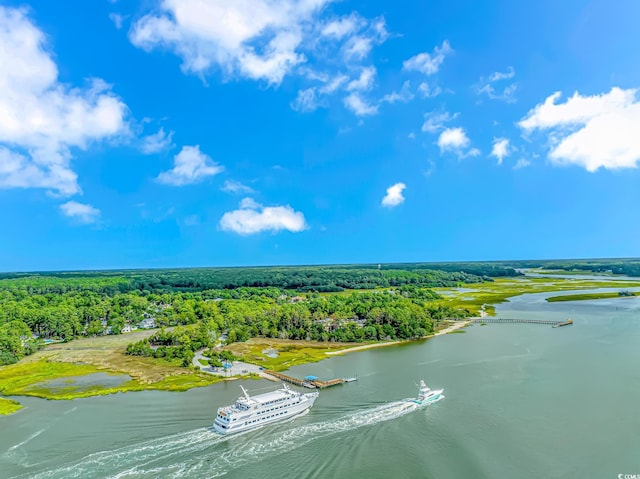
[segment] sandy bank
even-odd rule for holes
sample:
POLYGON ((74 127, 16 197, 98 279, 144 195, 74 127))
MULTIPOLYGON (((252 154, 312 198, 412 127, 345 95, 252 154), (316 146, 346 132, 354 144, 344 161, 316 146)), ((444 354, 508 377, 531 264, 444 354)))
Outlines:
MULTIPOLYGON (((374 343, 343 349, 336 351, 331 351, 324 353, 327 355, 335 355, 364 350, 373 348, 389 346, 410 342, 415 340, 400 340, 396 341, 393 341, 374 343)), ((458 321, 448 327, 437 332, 431 335, 428 335, 420 339, 427 339, 446 334, 461 328, 469 324, 473 321, 480 318, 472 318, 462 321, 458 321)))

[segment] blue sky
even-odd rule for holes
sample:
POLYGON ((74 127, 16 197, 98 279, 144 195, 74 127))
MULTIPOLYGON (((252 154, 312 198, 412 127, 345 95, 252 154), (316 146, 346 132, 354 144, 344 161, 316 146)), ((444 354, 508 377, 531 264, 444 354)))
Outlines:
POLYGON ((74 2, 73 9, 48 1, 0 3, 0 271, 109 268, 338 263, 637 256, 640 231, 640 95, 635 91, 640 85, 640 4, 636 1, 499 1, 401 2, 305 0, 185 0, 74 2))

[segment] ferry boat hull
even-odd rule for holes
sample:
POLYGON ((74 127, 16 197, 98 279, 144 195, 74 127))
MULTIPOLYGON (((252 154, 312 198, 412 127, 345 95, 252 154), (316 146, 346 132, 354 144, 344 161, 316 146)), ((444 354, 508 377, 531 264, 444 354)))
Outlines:
POLYGON ((234 434, 258 428, 268 424, 290 419, 305 413, 312 407, 319 394, 318 392, 302 393, 294 391, 283 385, 283 389, 251 398, 244 389, 245 396, 238 399, 235 405, 219 408, 213 427, 217 433, 225 435, 234 434))

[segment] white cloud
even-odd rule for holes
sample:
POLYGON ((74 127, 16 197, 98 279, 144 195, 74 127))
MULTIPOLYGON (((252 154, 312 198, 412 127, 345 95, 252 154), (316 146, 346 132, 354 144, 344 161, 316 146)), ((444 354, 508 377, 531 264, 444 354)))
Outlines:
POLYGON ((45 35, 28 19, 26 10, 0 6, 0 188, 45 188, 59 195, 68 196, 81 193, 76 174, 70 165, 74 149, 86 150, 96 141, 127 135, 129 130, 125 117, 127 113, 127 106, 110 91, 110 87, 100 79, 92 79, 85 88, 75 88, 58 82, 58 69, 47 48, 45 35))
POLYGON ((232 180, 226 180, 221 190, 230 193, 240 193, 247 194, 254 193, 254 190, 248 186, 247 186, 240 182, 232 180))
POLYGON ((303 90, 299 90, 296 98, 290 105, 293 110, 300 112, 308 112, 315 111, 319 105, 319 101, 316 88, 311 87, 303 90))
POLYGON ((464 153, 462 157, 476 157, 480 155, 481 153, 481 151, 477 148, 471 148, 465 155, 464 153))
POLYGON ((359 78, 355 79, 348 83, 347 87, 347 91, 358 91, 369 90, 373 85, 375 78, 376 72, 376 68, 372 66, 368 66, 370 67, 363 68, 359 78))
POLYGON ((511 79, 515 77, 515 71, 513 67, 509 66, 506 72, 495 72, 489 76, 489 82, 494 82, 498 81, 511 79))
POLYGON ((403 62, 403 69, 407 71, 417 71, 427 75, 432 75, 438 72, 447 55, 448 55, 454 51, 450 46, 449 42, 445 40, 440 47, 436 46, 432 54, 424 52, 416 55, 403 62))
POLYGON ((110 13, 109 15, 109 19, 114 23, 115 27, 119 30, 123 27, 123 24, 124 20, 129 16, 124 16, 120 14, 116 13, 110 13))
POLYGON ((637 90, 633 89, 624 90, 614 86, 609 92, 590 96, 582 96, 577 92, 563 103, 556 103, 562 97, 560 92, 555 93, 533 109, 519 122, 519 126, 527 132, 535 130, 547 130, 550 147, 549 158, 554 164, 564 165, 575 164, 593 172, 602 167, 606 169, 636 168, 640 159, 640 103, 637 99, 637 90))
POLYGON ((414 98, 414 94, 411 90, 409 81, 405 81, 400 91, 398 92, 392 92, 384 96, 381 100, 381 102, 391 103, 400 102, 406 102, 410 101, 414 98))
POLYGON ((97 209, 90 205, 79 203, 75 201, 69 201, 59 206, 62 212, 66 216, 73 218, 82 223, 87 224, 94 223, 99 219, 101 212, 97 209))
POLYGON ((435 133, 445 128, 445 123, 449 122, 453 120, 459 116, 459 113, 450 114, 449 112, 439 112, 434 111, 424 114, 425 120, 421 128, 423 132, 435 133))
POLYGON ((344 98, 344 103, 347 108, 352 111, 358 116, 369 116, 374 115, 378 113, 378 105, 373 105, 365 101, 361 96, 356 93, 353 93, 344 98))
POLYGON ((266 207, 256 202, 250 198, 246 198, 241 201, 239 209, 227 212, 221 218, 219 225, 222 230, 236 233, 242 235, 250 235, 259 233, 265 231, 277 232, 285 230, 292 232, 299 232, 305 230, 307 227, 303 213, 297 212, 289 205, 283 206, 270 206, 266 207))
MULTIPOLYGON (((320 93, 326 94, 330 94, 338 90, 349 78, 345 75, 339 74, 326 81, 324 86, 319 88, 320 93)), ((374 69, 374 75, 375 73, 375 67, 374 69)))
POLYGON ((470 141, 464 129, 459 127, 454 128, 449 128, 444 130, 440 135, 437 142, 441 152, 449 151, 460 152, 465 149, 470 145, 470 141))
POLYGON ((381 17, 371 22, 369 28, 356 35, 351 36, 345 43, 343 48, 344 56, 347 61, 362 60, 368 56, 371 50, 374 45, 383 43, 388 37, 388 33, 386 29, 384 18, 381 17))
MULTIPOLYGON (((151 0, 148 12, 132 23, 128 38, 134 45, 147 51, 161 49, 170 51, 182 59, 181 67, 184 73, 198 75, 203 81, 210 75, 220 73, 224 79, 251 79, 277 86, 287 77, 297 77, 302 80, 296 98, 290 101, 291 108, 299 112, 309 112, 328 105, 327 97, 341 90, 352 92, 369 90, 373 87, 376 70, 374 66, 362 65, 374 46, 382 44, 389 37, 384 17, 364 18, 356 12, 341 16, 332 15, 326 7, 336 0, 170 0, 151 0), (353 72, 359 72, 360 78, 352 78, 353 72)), ((373 112, 378 106, 370 106, 363 110, 364 103, 353 97, 345 102, 347 107, 356 105, 356 110, 373 112)))
POLYGON ((438 86, 433 88, 426 82, 422 82, 418 87, 418 91, 423 98, 430 98, 438 96, 442 93, 442 89, 438 86))
POLYGON ((366 21, 354 12, 348 16, 333 20, 326 24, 322 29, 321 33, 325 36, 334 38, 339 40, 347 36, 350 36, 358 31, 366 25, 366 21))
POLYGON ((288 74, 298 74, 297 67, 308 62, 310 57, 316 57, 317 62, 333 63, 340 56, 350 61, 365 58, 373 45, 383 42, 387 36, 383 19, 366 20, 355 13, 325 22, 323 18, 324 9, 333 0, 238 0, 231 2, 227 0, 164 0, 157 3, 157 8, 145 15, 133 24, 129 36, 133 44, 148 51, 158 48, 164 48, 172 51, 181 58, 183 71, 203 76, 218 68, 227 77, 241 77, 266 81, 277 86, 288 74))
POLYGON ((391 208, 399 205, 405 201, 403 194, 403 192, 406 188, 406 184, 399 182, 387 188, 386 193, 381 202, 383 206, 391 208))
POLYGON ((435 171, 436 169, 436 165, 434 161, 430 160, 428 161, 429 165, 429 166, 427 170, 423 171, 423 173, 426 177, 430 177, 435 171))
POLYGON ((517 83, 504 84, 505 81, 513 79, 515 76, 515 70, 510 65, 506 72, 495 72, 487 78, 481 77, 479 84, 475 87, 477 95, 486 95, 489 99, 506 101, 510 103, 516 101, 515 94, 517 87, 517 83), (500 83, 501 88, 496 89, 496 83, 500 83))
POLYGON ((513 167, 514 170, 517 170, 528 167, 532 164, 531 163, 529 160, 522 158, 517 161, 517 162, 513 167))
POLYGON ((255 79, 264 79, 277 85, 293 67, 306 59, 296 51, 300 44, 303 26, 315 17, 327 1, 303 2, 284 1, 276 3, 265 0, 227 2, 223 0, 204 2, 200 0, 166 0, 159 3, 157 11, 144 16, 134 23, 130 32, 130 38, 133 44, 148 51, 160 46, 173 50, 183 61, 182 67, 185 72, 204 73, 216 64, 227 74, 238 74, 255 79))
POLYGON ((508 156, 510 152, 509 141, 507 138, 494 138, 492 150, 491 155, 492 156, 496 157, 498 161, 498 165, 501 165, 503 163, 503 159, 508 156))
POLYGON ((194 146, 184 146, 180 152, 174 158, 174 167, 170 170, 160 173, 156 180, 161 183, 176 186, 181 186, 196 183, 210 176, 214 176, 223 171, 224 167, 216 163, 207 155, 201 152, 198 145, 194 146))
MULTIPOLYGON (((343 74, 337 74, 333 76, 322 74, 309 70, 307 73, 307 77, 313 80, 317 80, 323 83, 323 85, 299 90, 296 99, 290 103, 292 109, 299 112, 310 112, 327 105, 327 97, 343 87, 350 78, 343 74)), ((372 66, 374 75, 375 75, 375 68, 372 66)), ((364 69, 361 76, 361 78, 364 73, 364 69)))
POLYGON ((145 136, 141 140, 140 150, 145 154, 154 154, 171 148, 172 144, 172 139, 174 132, 165 133, 164 129, 161 127, 157 133, 145 136))

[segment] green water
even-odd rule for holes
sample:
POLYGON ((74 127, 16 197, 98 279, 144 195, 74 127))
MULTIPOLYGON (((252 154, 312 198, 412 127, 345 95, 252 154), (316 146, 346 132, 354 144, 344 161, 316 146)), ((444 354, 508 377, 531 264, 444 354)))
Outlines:
MULTIPOLYGON (((325 378, 358 375, 357 382, 322 391, 311 413, 292 421, 233 437, 219 437, 208 429, 218 406, 233 402, 239 393, 238 383, 231 382, 179 393, 150 391, 68 401, 21 400, 27 408, 14 415, 0 419, 0 477, 86 478, 97 477, 149 477, 316 478, 617 478, 619 474, 640 474, 640 298, 546 304, 543 294, 520 296, 497 308, 502 317, 574 320, 575 325, 561 328, 522 324, 471 326, 465 334, 446 335, 428 341, 355 353, 292 369, 292 375, 315 375, 325 378), (446 398, 430 406, 415 409, 400 401, 417 393, 415 382, 424 377, 432 387, 444 387, 446 398)), ((267 381, 251 381, 243 383, 257 393, 274 385, 267 381)))

